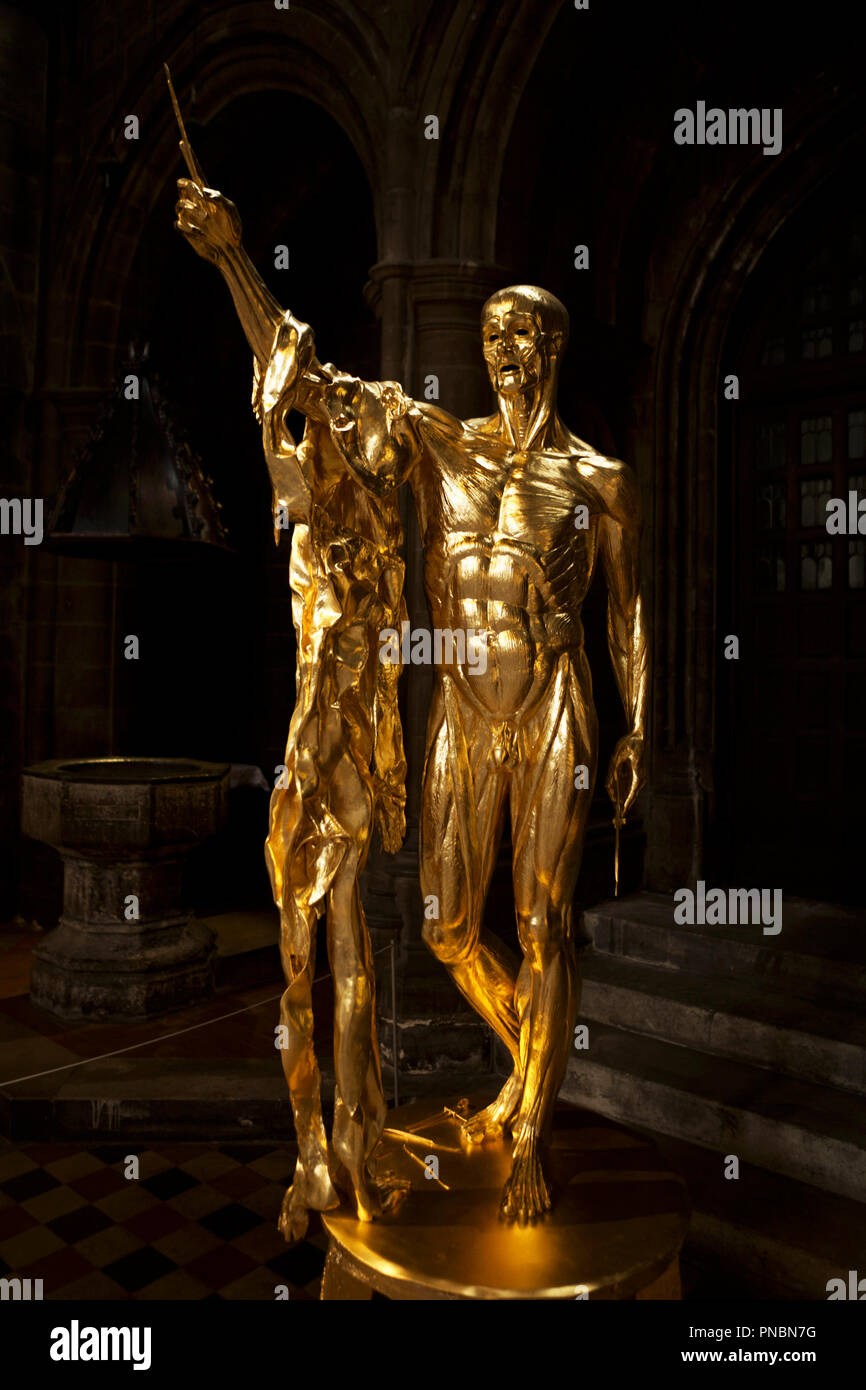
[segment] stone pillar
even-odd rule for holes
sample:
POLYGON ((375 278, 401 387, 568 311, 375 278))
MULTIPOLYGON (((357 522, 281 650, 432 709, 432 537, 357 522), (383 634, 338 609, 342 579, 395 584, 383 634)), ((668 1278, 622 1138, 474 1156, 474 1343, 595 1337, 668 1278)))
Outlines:
MULTIPOLYGON (((10 503, 44 501, 46 519, 48 507, 34 463, 33 424, 33 394, 39 383, 40 329, 39 288, 44 266, 40 264, 50 165, 50 134, 47 127, 46 96, 50 81, 52 23, 45 7, 0 3, 0 86, 3 96, 0 118, 0 422, 0 497, 10 503)), ((21 861, 20 826, 20 769, 26 754, 26 724, 36 702, 27 687, 26 672, 29 651, 28 604, 38 545, 26 545, 22 533, 0 536, 0 921, 16 912, 21 861)))

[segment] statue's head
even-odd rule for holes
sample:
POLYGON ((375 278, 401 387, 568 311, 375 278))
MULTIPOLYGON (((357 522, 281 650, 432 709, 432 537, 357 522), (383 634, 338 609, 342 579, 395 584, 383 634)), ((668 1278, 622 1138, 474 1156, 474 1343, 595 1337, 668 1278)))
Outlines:
POLYGON ((544 386, 555 386, 560 360, 568 340, 569 318, 565 306, 552 294, 536 286, 518 285, 499 290, 486 301, 481 316, 482 344, 491 383, 497 394, 506 397, 544 386))

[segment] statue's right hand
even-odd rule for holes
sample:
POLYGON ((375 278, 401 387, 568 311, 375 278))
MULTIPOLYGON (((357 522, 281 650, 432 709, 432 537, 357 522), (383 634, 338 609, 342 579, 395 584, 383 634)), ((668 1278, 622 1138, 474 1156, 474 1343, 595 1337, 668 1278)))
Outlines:
POLYGON ((216 190, 202 187, 189 178, 178 179, 179 198, 177 203, 175 228, 186 238, 197 254, 214 264, 219 264, 228 250, 239 247, 241 243, 241 222, 236 206, 216 190))

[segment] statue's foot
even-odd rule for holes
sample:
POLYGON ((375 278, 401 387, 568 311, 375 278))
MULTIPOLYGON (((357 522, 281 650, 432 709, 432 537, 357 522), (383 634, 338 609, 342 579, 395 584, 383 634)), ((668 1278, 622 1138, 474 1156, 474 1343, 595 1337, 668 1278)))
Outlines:
POLYGON ((465 1143, 475 1145, 483 1143, 487 1140, 498 1139, 503 1136, 506 1126, 517 1111, 522 1093, 522 1082, 515 1071, 508 1080, 500 1093, 492 1103, 467 1120, 462 1127, 461 1138, 465 1143))
POLYGON ((543 1173, 538 1136, 532 1131, 523 1130, 515 1140, 511 1174, 504 1187, 500 1207, 500 1219, 524 1225, 536 1221, 551 1209, 551 1195, 543 1173))
POLYGON ((362 1221, 371 1221, 398 1210, 404 1201, 411 1186, 408 1180, 398 1178, 389 1171, 384 1171, 371 1178, 369 1174, 353 1183, 358 1217, 362 1221))
POLYGON ((278 1223, 278 1229, 288 1244, 292 1244, 304 1238, 308 1229, 309 1217, 309 1210, 296 1194, 295 1185, 288 1188, 284 1196, 278 1223))
POLYGON ((310 1210, 323 1211, 334 1209, 340 1205, 340 1196, 333 1185, 327 1165, 321 1161, 312 1171, 308 1171, 299 1157, 296 1165, 292 1184, 285 1193, 278 1222, 278 1228, 288 1243, 293 1243, 303 1238, 307 1230, 310 1210))

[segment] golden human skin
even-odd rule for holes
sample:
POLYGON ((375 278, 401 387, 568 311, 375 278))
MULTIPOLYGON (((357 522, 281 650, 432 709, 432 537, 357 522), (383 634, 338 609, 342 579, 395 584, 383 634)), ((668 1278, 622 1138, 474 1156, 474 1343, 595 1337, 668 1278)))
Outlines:
MULTIPOLYGON (((487 668, 439 667, 429 722, 421 818, 421 888, 439 912, 424 924, 425 940, 471 1003, 509 1048, 514 1071, 494 1103, 465 1124, 467 1144, 513 1133, 512 1171, 501 1198, 500 1216, 522 1224, 540 1217, 552 1204, 543 1164, 555 1098, 564 1075, 579 1002, 579 983, 570 916, 596 773, 597 725, 581 619, 582 604, 599 560, 608 585, 608 645, 629 728, 613 753, 605 787, 625 815, 644 782, 647 643, 638 578, 639 508, 635 478, 624 463, 600 455, 566 429, 555 411, 558 371, 568 332, 567 312, 556 298, 533 286, 512 286, 490 297, 482 313, 482 347, 498 405, 493 416, 461 422, 436 406, 410 400, 396 383, 368 383, 298 355, 293 406, 326 432, 339 456, 373 496, 386 500, 407 479, 415 496, 425 556, 425 585, 434 626, 487 632, 487 668), (506 808, 511 816, 514 888, 521 962, 482 924, 482 912, 506 808), (575 774, 582 765, 589 769, 586 788, 575 774)), ((241 248, 236 211, 220 195, 181 180, 180 229, 219 256, 252 349, 258 356, 280 314, 241 248)), ((311 331, 287 315, 299 343, 311 331)))
MULTIPOLYGON (((288 735, 283 772, 272 795, 266 861, 281 920, 281 955, 287 986, 279 1008, 285 1033, 280 1055, 292 1102, 300 1156, 280 1214, 280 1229, 290 1242, 305 1234, 310 1209, 323 1211, 340 1205, 339 1187, 350 1193, 360 1220, 369 1220, 395 1204, 406 1185, 374 1179, 371 1164, 386 1114, 375 1024, 374 972, 358 884, 375 822, 385 849, 395 853, 405 836, 405 762, 397 700, 398 666, 379 662, 379 632, 404 620, 402 533, 395 496, 379 499, 360 486, 321 424, 310 419, 299 447, 284 424, 304 368, 312 370, 312 334, 277 311, 262 285, 255 313, 253 407, 262 426, 264 450, 272 482, 276 536, 293 524, 290 575, 297 644, 296 700, 288 735), (336 1078, 332 1145, 328 1145, 321 1112, 321 1079, 313 1047, 312 986, 316 921, 327 910, 328 950, 335 987, 334 1049, 336 1078)), ((224 245, 241 240, 236 211, 213 202, 225 214, 222 237, 213 242, 196 233, 197 208, 208 195, 184 180, 177 224, 197 250, 230 275, 224 245)))

